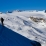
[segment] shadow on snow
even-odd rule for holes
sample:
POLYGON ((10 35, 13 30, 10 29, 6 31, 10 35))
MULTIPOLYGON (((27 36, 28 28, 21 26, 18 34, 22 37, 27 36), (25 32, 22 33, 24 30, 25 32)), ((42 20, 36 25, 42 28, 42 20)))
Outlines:
POLYGON ((30 40, 23 36, 15 32, 10 29, 7 28, 7 27, 0 25, 0 46, 40 46, 42 45, 38 42, 31 40, 30 40))

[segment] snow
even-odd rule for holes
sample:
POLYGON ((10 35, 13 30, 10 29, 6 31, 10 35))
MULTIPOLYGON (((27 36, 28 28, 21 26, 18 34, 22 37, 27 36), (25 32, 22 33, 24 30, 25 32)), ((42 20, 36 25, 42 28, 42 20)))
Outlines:
POLYGON ((33 44, 35 44, 37 46, 37 44, 36 41, 30 40, 19 34, 18 33, 14 32, 11 29, 8 29, 7 27, 4 27, 4 26, 0 25, 0 46, 28 46, 29 45, 29 46, 34 46, 33 44), (32 43, 32 44, 31 44, 32 43))
MULTIPOLYGON (((37 11, 31 12, 33 11, 29 11, 17 12, 15 11, 11 13, 4 13, 0 14, 0 17, 3 17, 5 19, 4 22, 4 26, 5 26, 13 31, 18 33, 27 38, 31 40, 34 40, 40 42, 42 46, 46 46, 46 36, 45 38, 46 34, 46 22, 44 22, 42 21, 37 23, 30 19, 30 17, 34 17, 41 18, 41 17, 45 19, 46 19, 46 13, 43 12, 45 11, 41 11, 35 12, 37 11)), ((1 22, 0 21, 0 23, 1 23, 1 22)))

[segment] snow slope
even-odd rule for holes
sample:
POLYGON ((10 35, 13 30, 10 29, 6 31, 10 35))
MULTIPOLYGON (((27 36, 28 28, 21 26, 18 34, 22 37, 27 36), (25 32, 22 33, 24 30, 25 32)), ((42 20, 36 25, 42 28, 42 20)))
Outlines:
POLYGON ((40 43, 36 42, 37 41, 30 40, 23 36, 15 32, 13 32, 13 30, 7 28, 7 27, 0 25, 0 46, 41 46, 40 43))
POLYGON ((46 34, 46 22, 42 22, 44 21, 37 23, 35 22, 30 19, 31 16, 40 18, 41 17, 45 19, 46 19, 46 13, 42 12, 44 11, 40 12, 31 12, 27 11, 23 12, 25 11, 21 12, 15 12, 15 11, 11 13, 4 13, 0 14, 0 17, 2 17, 6 20, 4 22, 4 26, 5 26, 10 29, 13 30, 13 31, 18 33, 22 35, 31 40, 34 40, 40 42, 42 46, 46 46, 46 36, 45 38, 46 34), (43 27, 43 25, 44 25, 44 26, 43 27))

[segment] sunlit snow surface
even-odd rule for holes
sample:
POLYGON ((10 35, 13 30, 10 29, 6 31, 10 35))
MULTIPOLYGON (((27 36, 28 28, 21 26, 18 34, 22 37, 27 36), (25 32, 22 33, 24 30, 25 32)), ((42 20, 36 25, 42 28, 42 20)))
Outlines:
POLYGON ((45 22, 41 22, 37 23, 31 20, 30 17, 34 16, 32 17, 38 17, 38 18, 42 17, 42 18, 46 19, 46 13, 42 12, 30 12, 26 11, 28 12, 24 11, 26 12, 22 11, 24 12, 18 12, 8 13, 4 13, 0 14, 0 17, 3 17, 5 19, 4 22, 4 26, 5 26, 20 34, 28 38, 28 39, 37 41, 41 43, 43 45, 41 46, 46 46, 46 22, 44 23, 45 22))

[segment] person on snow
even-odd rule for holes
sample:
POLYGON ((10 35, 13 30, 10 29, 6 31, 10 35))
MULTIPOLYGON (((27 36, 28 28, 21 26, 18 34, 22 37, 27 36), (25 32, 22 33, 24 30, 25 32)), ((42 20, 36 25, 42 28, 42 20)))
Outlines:
POLYGON ((1 24, 3 25, 5 24, 3 24, 4 20, 1 16, 1 24))

